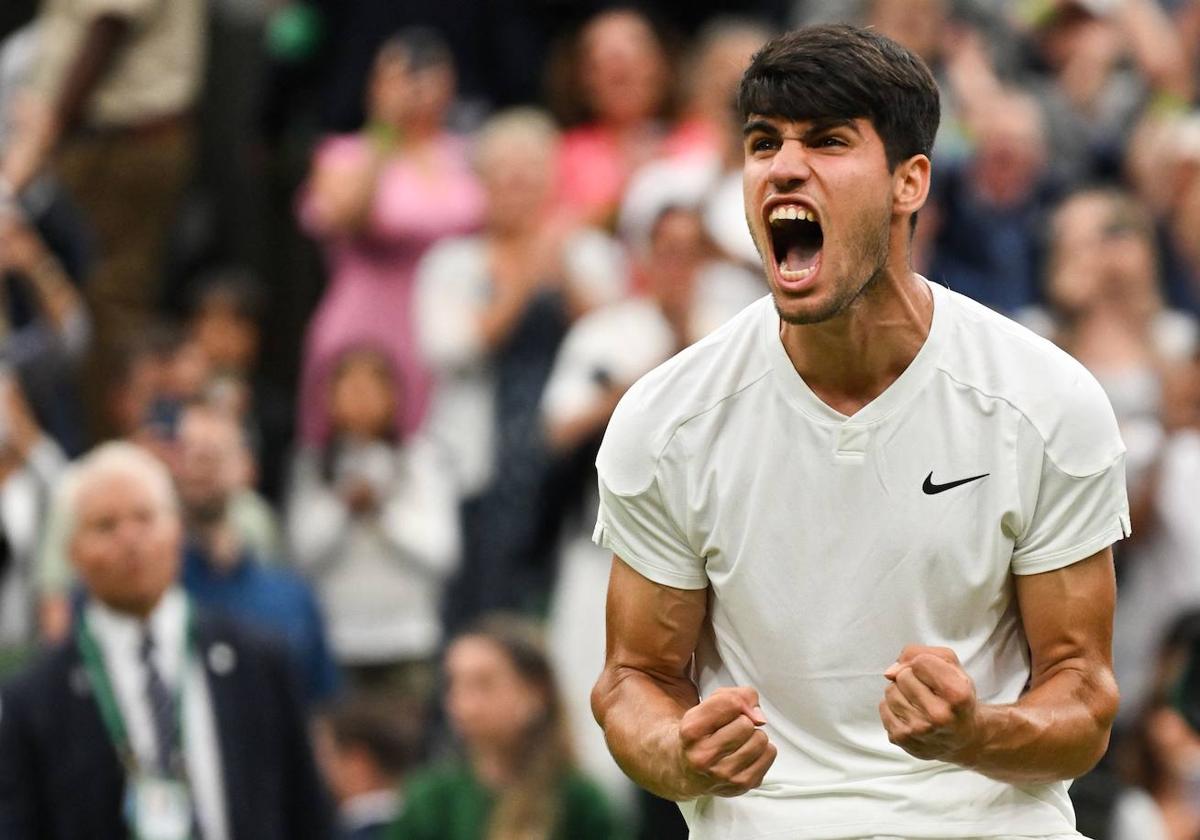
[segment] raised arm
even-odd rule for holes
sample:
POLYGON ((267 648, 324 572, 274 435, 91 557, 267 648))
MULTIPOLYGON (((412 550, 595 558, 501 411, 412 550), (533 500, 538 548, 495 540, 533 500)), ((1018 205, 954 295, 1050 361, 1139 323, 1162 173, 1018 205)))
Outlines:
POLYGON ((661 797, 681 801, 705 795, 735 796, 758 786, 777 753, 760 727, 765 722, 753 688, 722 688, 701 702, 690 674, 692 658, 707 611, 707 590, 678 589, 653 583, 614 555, 607 602, 607 649, 605 667, 592 693, 592 706, 615 760, 635 782, 661 797))
POLYGON ((26 116, 6 154, 0 162, 0 176, 14 192, 19 193, 36 177, 62 138, 80 122, 93 92, 126 42, 133 25, 129 19, 121 15, 106 13, 95 17, 88 23, 81 42, 68 67, 62 88, 52 105, 41 103, 26 116))
POLYGON ((1086 559, 1055 571, 1016 577, 1016 595, 1031 654, 1031 688, 1014 704, 994 705, 978 704, 972 682, 949 649, 910 646, 885 674, 891 682, 879 711, 892 741, 916 757, 956 762, 993 778, 1017 784, 1042 783, 1078 777, 1089 771, 1105 752, 1119 699, 1111 661, 1112 620, 1115 601, 1115 581, 1111 548, 1107 548, 1086 559))

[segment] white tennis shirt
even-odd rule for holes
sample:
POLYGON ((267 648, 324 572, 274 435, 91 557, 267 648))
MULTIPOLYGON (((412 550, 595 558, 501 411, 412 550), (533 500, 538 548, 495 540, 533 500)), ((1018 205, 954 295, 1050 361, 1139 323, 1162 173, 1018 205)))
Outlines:
POLYGON ((1072 834, 1074 818, 1065 783, 1015 786, 951 764, 914 758, 889 742, 876 710, 887 684, 882 674, 907 643, 951 647, 974 681, 981 703, 1016 702, 1030 677, 1028 649, 1017 610, 1012 576, 1050 571, 1084 559, 1129 534, 1123 446, 1110 405, 1094 378, 1077 362, 1042 338, 961 295, 931 283, 935 306, 929 337, 908 368, 883 394, 849 418, 817 399, 794 369, 779 339, 779 318, 769 296, 755 302, 722 328, 643 377, 624 397, 611 421, 597 461, 601 501, 594 539, 653 582, 684 589, 710 588, 708 621, 696 654, 695 675, 702 697, 727 684, 757 688, 778 756, 760 788, 736 798, 707 797, 681 805, 695 839, 842 838, 887 835, 939 838, 1072 834))

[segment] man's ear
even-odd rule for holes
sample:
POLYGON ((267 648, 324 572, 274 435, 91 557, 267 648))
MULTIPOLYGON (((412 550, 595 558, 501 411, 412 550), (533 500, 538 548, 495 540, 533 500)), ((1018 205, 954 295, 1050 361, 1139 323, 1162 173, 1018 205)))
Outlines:
POLYGON ((926 155, 918 154, 900 163, 893 174, 893 214, 904 216, 917 212, 924 206, 929 193, 931 176, 931 161, 926 155))

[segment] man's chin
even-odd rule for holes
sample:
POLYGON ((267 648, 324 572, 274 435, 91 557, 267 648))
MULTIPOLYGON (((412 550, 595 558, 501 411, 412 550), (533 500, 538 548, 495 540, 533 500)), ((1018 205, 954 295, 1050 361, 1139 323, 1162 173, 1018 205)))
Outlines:
POLYGON ((781 296, 776 294, 774 298, 776 310, 781 321, 789 325, 798 326, 817 324, 827 321, 837 316, 846 307, 836 300, 807 300, 799 301, 792 298, 785 298, 781 300, 781 296))

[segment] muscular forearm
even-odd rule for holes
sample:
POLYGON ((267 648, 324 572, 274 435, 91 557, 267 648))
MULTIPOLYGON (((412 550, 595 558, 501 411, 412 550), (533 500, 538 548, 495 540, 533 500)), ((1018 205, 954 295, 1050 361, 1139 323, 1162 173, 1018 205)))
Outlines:
POLYGON ((980 705, 977 715, 978 729, 974 744, 967 749, 959 762, 987 776, 1016 784, 1043 783, 1079 777, 1089 771, 1104 754, 1117 707, 1117 686, 1110 670, 1067 666, 1060 669, 1011 705, 980 705))
POLYGON ((623 771, 638 784, 658 796, 675 801, 691 799, 701 793, 686 773, 681 758, 679 727, 683 714, 700 701, 693 682, 682 678, 652 677, 640 670, 629 668, 608 668, 592 692, 592 709, 604 732, 610 751, 623 771))

